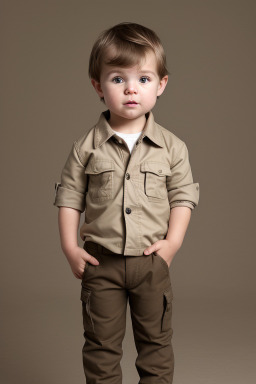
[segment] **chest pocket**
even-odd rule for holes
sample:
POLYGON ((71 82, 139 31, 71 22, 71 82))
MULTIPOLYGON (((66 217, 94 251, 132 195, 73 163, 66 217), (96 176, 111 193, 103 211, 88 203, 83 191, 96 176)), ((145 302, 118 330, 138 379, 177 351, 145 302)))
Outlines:
POLYGON ((167 193, 166 180, 166 176, 171 176, 171 171, 169 165, 164 163, 158 162, 148 161, 142 163, 140 167, 141 172, 145 173, 144 187, 145 193, 151 201, 155 201, 158 199, 166 199, 168 195, 167 193))
POLYGON ((87 165, 84 172, 88 177, 88 193, 92 200, 93 201, 105 201, 113 198, 114 177, 115 165, 113 160, 97 159, 87 165))

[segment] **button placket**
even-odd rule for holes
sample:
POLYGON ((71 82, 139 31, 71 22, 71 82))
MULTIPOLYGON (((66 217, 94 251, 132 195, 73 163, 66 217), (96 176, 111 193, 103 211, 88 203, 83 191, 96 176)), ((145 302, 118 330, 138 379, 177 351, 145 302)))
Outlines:
POLYGON ((134 146, 132 152, 131 152, 127 162, 125 175, 124 176, 124 180, 125 188, 124 186, 123 206, 125 221, 125 225, 127 236, 129 240, 125 245, 124 254, 128 248, 133 248, 134 243, 140 243, 141 230, 141 223, 137 219, 136 215, 140 213, 141 209, 141 205, 139 199, 139 195, 136 191, 132 184, 138 180, 137 173, 139 173, 138 162, 140 154, 139 147, 134 146), (135 217, 133 217, 133 213, 135 213, 135 217), (129 217, 125 215, 130 215, 129 217))

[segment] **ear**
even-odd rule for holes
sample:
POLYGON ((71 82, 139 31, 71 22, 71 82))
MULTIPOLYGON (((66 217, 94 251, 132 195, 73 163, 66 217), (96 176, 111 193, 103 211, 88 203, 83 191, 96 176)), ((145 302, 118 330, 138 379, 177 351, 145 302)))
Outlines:
POLYGON ((163 93, 168 81, 168 75, 165 76, 160 80, 157 93, 157 96, 159 96, 163 93))
POLYGON ((101 88, 101 87, 100 83, 95 80, 96 79, 91 79, 91 82, 96 91, 100 98, 103 98, 104 97, 103 92, 101 88))

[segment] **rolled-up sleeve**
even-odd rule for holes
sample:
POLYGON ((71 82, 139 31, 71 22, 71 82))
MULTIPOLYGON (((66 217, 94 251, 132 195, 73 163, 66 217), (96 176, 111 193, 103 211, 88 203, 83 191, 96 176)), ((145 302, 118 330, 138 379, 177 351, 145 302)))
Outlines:
POLYGON ((79 152, 76 141, 74 142, 71 150, 68 157, 61 174, 61 182, 55 182, 55 197, 53 205, 60 207, 62 206, 76 209, 82 212, 85 210, 85 194, 87 186, 87 176, 84 172, 84 166, 81 161, 79 156, 79 152))
POLYGON ((170 209, 177 206, 187 206, 193 210, 199 203, 199 183, 194 183, 190 164, 188 150, 186 145, 184 141, 174 161, 174 163, 171 167, 171 175, 167 177, 167 187, 170 209))

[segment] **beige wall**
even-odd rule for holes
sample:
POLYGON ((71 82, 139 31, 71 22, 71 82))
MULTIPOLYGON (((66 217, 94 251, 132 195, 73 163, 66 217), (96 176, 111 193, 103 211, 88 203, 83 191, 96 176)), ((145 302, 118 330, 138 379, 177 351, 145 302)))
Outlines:
MULTIPOLYGON (((188 145, 194 180, 200 183, 200 202, 193 215, 183 246, 176 255, 171 268, 171 277, 175 295, 173 315, 174 336, 173 340, 176 360, 175 384, 253 383, 253 362, 255 358, 255 235, 255 67, 255 26, 256 6, 254 1, 189 1, 92 1, 5 1, 1 2, 1 91, 2 95, 1 160, 3 180, 2 184, 1 233, 1 360, 3 367, 0 374, 1 383, 73 384, 85 382, 82 370, 81 350, 83 342, 80 295, 80 280, 75 279, 60 248, 57 221, 57 208, 53 206, 54 183, 60 180, 60 173, 73 141, 96 122, 100 112, 104 109, 90 83, 87 73, 89 53, 95 39, 102 30, 122 21, 138 22, 155 30, 164 44, 171 76, 166 90, 153 111, 157 121, 185 141, 188 145)), ((134 365, 135 356, 129 312, 122 364, 125 384, 139 382, 134 365)))

